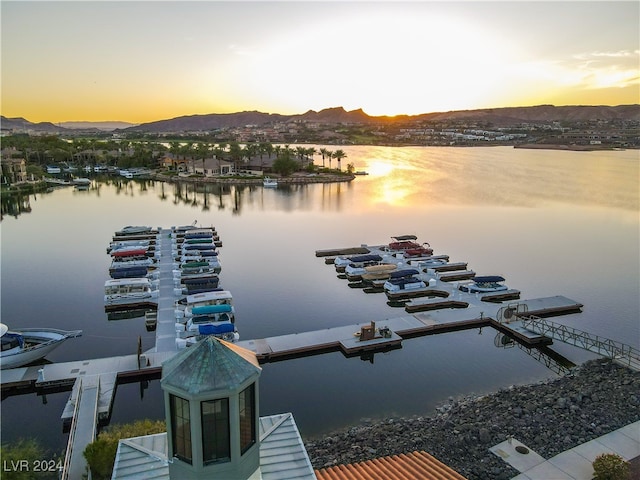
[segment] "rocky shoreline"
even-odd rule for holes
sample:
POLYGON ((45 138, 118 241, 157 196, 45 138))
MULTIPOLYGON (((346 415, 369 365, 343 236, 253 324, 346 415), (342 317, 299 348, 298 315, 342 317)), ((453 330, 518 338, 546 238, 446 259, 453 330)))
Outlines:
POLYGON ((510 387, 490 395, 449 400, 429 417, 394 418, 378 423, 367 422, 305 442, 310 459, 315 469, 341 464, 353 463, 418 450, 424 450, 471 480, 510 479, 519 473, 487 449, 512 436, 547 459, 564 451, 636 421, 640 420, 640 373, 606 359, 597 359, 585 363, 566 376, 531 385, 510 387))

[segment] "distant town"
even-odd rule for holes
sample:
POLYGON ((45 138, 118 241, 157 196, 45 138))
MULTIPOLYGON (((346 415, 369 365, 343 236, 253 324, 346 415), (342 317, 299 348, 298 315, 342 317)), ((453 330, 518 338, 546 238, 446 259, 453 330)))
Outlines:
POLYGON ((251 112, 189 116, 138 125, 115 122, 104 123, 78 122, 65 126, 46 122, 34 123, 22 118, 1 118, 1 127, 3 140, 1 181, 3 188, 57 176, 77 177, 87 173, 118 173, 127 178, 151 171, 170 177, 252 177, 274 174, 286 177, 297 172, 308 175, 354 175, 354 167, 340 146, 352 145, 468 147, 473 146, 512 146, 516 148, 533 148, 573 150, 630 149, 640 148, 640 105, 609 107, 559 107, 544 106, 465 111, 395 117, 372 117, 359 110, 347 112, 341 107, 289 116, 251 112), (318 150, 310 145, 325 145, 318 150))

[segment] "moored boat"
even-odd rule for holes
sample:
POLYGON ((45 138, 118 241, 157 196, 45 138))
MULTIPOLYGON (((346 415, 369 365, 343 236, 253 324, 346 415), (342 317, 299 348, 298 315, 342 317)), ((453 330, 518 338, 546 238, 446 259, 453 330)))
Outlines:
POLYGON ((153 229, 152 227, 146 226, 125 226, 120 230, 115 232, 115 236, 118 237, 136 236, 145 235, 157 235, 158 231, 153 229))
POLYGON ((147 278, 123 278, 119 279, 106 280, 104 288, 105 289, 104 300, 105 306, 124 305, 137 304, 147 302, 152 302, 158 295, 158 291, 154 284, 147 278))
POLYGON ((505 277, 495 275, 493 276, 475 276, 470 283, 459 285, 458 290, 469 293, 482 293, 504 291, 508 290, 508 287, 501 282, 505 282, 505 277))
POLYGON ((402 290, 412 290, 426 288, 425 282, 418 277, 419 271, 415 269, 405 269, 391 272, 388 280, 384 282, 383 287, 386 292, 396 292, 402 290))
POLYGON ((276 188, 278 185, 278 180, 270 177, 264 177, 263 180, 263 186, 267 188, 276 188))
POLYGON ((19 367, 40 360, 63 343, 66 339, 78 337, 82 334, 82 330, 72 331, 67 331, 49 328, 26 328, 14 331, 10 331, 5 324, 0 324, 1 343, 0 368, 5 369, 19 367))
POLYGON ((218 291, 211 291, 188 295, 184 300, 177 302, 175 314, 177 319, 193 316, 192 309, 199 306, 233 304, 233 298, 231 292, 226 290, 222 290, 218 291))

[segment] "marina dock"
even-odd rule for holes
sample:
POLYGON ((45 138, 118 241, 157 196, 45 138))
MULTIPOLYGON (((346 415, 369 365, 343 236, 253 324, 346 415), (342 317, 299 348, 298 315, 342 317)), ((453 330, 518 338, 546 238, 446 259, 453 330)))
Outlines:
MULTIPOLYGON (((543 350, 554 341, 526 320, 581 312, 581 304, 565 297, 559 296, 517 301, 513 303, 500 303, 507 300, 520 298, 518 290, 483 293, 468 293, 460 291, 456 280, 450 278, 470 275, 466 262, 458 262, 442 266, 441 270, 429 269, 420 274, 428 281, 427 298, 389 297, 390 301, 399 300, 406 314, 386 319, 371 319, 367 322, 271 337, 238 341, 238 345, 254 352, 261 364, 332 352, 340 352, 347 357, 358 356, 364 360, 372 360, 375 353, 402 348, 403 340, 458 330, 492 327, 527 348, 543 350)), ((184 296, 174 279, 174 242, 171 229, 159 229, 154 237, 155 245, 156 270, 159 282, 155 323, 155 347, 145 352, 124 356, 40 365, 2 370, 2 395, 33 394, 70 390, 71 394, 60 419, 70 430, 63 478, 78 478, 78 472, 84 472, 85 462, 82 452, 95 437, 98 427, 109 422, 117 383, 160 378, 163 363, 184 347, 176 328, 176 302, 184 296)), ((316 256, 333 261, 336 256, 368 253, 379 247, 360 247, 316 251, 316 256)))

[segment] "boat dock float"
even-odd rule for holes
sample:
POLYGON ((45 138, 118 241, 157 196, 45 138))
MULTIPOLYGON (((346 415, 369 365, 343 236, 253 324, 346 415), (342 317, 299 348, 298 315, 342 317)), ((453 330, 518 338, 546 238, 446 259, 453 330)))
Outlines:
MULTIPOLYGON (((443 332, 490 326, 512 335, 527 346, 547 345, 553 342, 549 338, 522 328, 519 323, 507 324, 502 314, 502 322, 496 319, 500 310, 498 305, 487 304, 486 308, 482 306, 475 306, 467 308, 463 311, 453 308, 377 321, 378 328, 387 334, 370 337, 361 334, 364 327, 371 327, 373 323, 361 323, 349 326, 326 328, 328 329, 265 338, 256 340, 239 341, 238 345, 254 352, 260 363, 266 363, 336 351, 340 351, 348 357, 399 348, 403 339, 435 334, 443 332)), ((520 301, 529 313, 541 317, 579 311, 583 306, 563 296, 520 301)), ((449 302, 457 301, 444 299, 449 302)))

